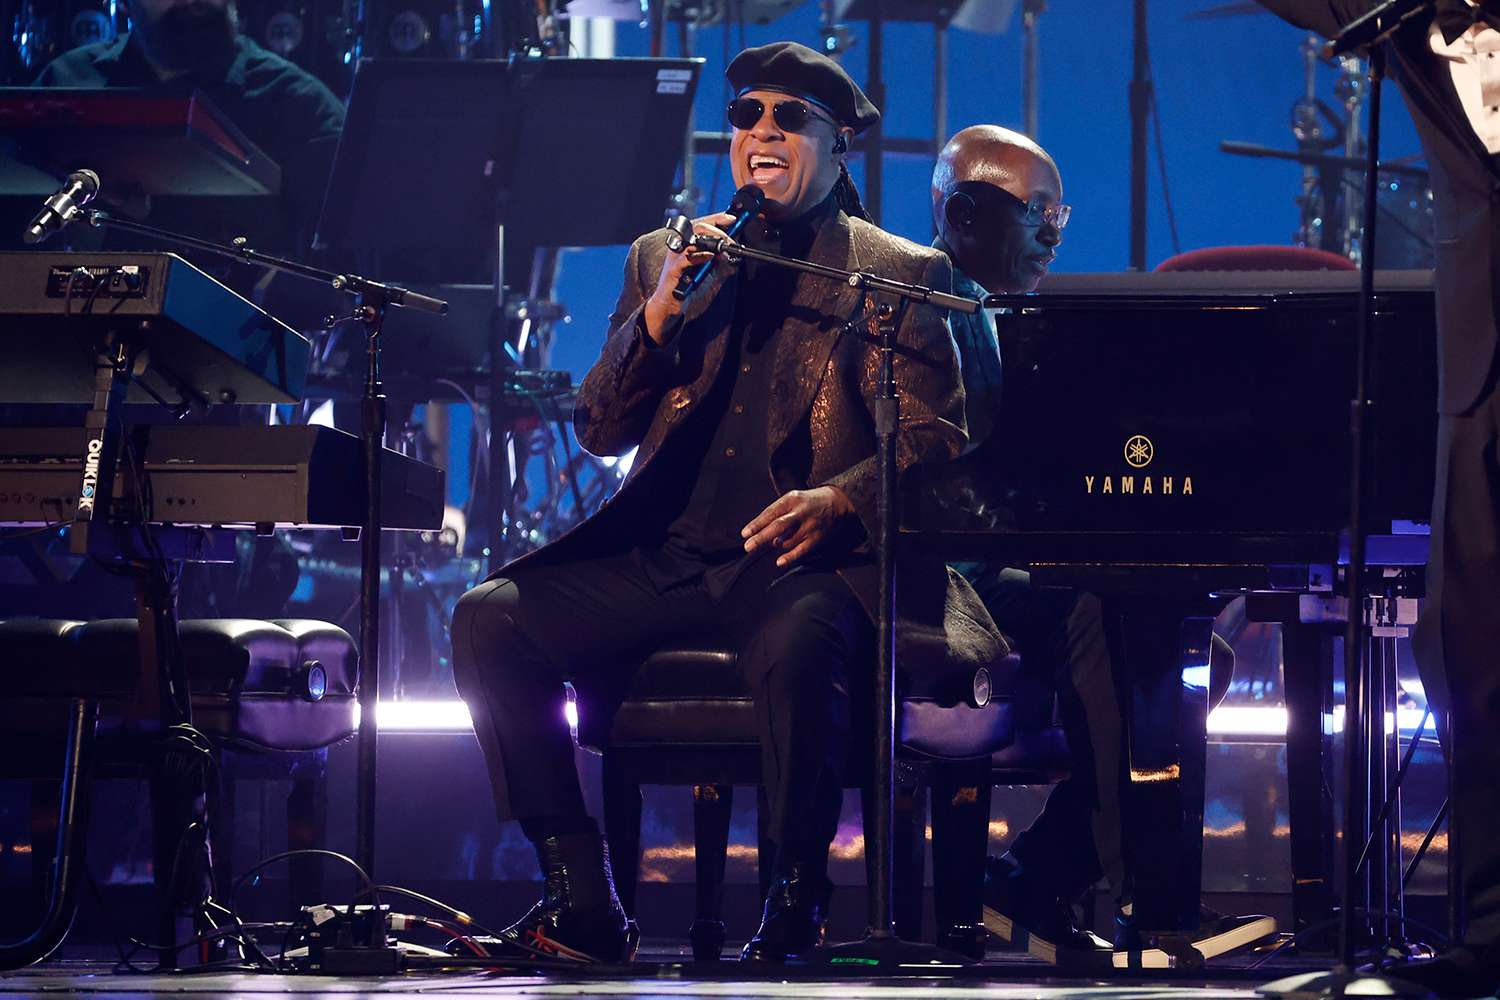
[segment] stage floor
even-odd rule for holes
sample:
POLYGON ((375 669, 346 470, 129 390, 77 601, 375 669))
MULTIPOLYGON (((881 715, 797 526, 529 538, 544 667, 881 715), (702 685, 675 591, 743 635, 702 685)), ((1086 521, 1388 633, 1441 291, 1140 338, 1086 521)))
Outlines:
POLYGON ((501 997, 633 998, 637 1000, 678 1000, 694 996, 728 1000, 760 998, 807 998, 811 1000, 850 1000, 854 998, 962 998, 966 1000, 1062 1000, 1077 998, 1112 1000, 1246 1000, 1257 997, 1253 983, 1120 982, 927 979, 875 980, 765 980, 673 978, 669 980, 636 978, 569 980, 565 978, 459 974, 428 974, 378 979, 341 979, 332 977, 237 974, 114 975, 60 967, 0 978, 0 996, 107 995, 114 998, 192 997, 231 998, 286 994, 304 998, 339 998, 408 996, 501 997))
POLYGON ((94 995, 129 1000, 188 996, 213 1000, 286 994, 306 999, 410 996, 580 998, 631 998, 635 1000, 802 998, 809 1000, 851 1000, 855 998, 997 1000, 1253 1000, 1258 985, 1298 971, 1317 967, 1316 963, 1276 960, 1253 972, 1245 958, 1195 973, 1124 974, 1107 980, 1057 977, 1050 968, 1014 955, 954 974, 884 979, 832 975, 807 967, 790 967, 755 978, 732 962, 700 966, 664 962, 592 970, 587 974, 536 975, 464 972, 426 973, 376 978, 353 978, 230 972, 185 972, 166 974, 116 974, 110 961, 66 960, 0 975, 0 997, 94 995))

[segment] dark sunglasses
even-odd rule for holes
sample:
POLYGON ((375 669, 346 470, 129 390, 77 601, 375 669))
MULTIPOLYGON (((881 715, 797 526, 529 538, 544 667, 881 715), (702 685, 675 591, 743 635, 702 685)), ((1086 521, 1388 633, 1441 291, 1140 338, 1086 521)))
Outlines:
MULTIPOLYGON (((789 133, 799 133, 805 130, 811 120, 822 120, 837 129, 838 125, 830 119, 814 113, 810 105, 800 100, 788 99, 774 103, 772 110, 773 120, 778 128, 789 133)), ((727 108, 728 122, 737 130, 751 130, 760 122, 765 112, 765 105, 761 100, 749 97, 740 97, 730 102, 727 108)))

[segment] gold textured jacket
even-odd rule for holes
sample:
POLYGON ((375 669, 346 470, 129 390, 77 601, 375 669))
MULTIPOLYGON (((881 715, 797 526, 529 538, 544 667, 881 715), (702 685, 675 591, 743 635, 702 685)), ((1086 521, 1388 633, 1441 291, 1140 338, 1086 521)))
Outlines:
MULTIPOLYGON (((728 280, 710 302, 696 305, 669 346, 657 350, 642 342, 641 313, 666 260, 666 229, 637 238, 628 253, 624 282, 603 349, 579 389, 574 418, 579 443, 597 456, 618 456, 638 447, 631 473, 615 497, 576 529, 510 565, 584 557, 631 537, 630 500, 664 444, 710 390, 724 356, 739 282, 728 280)), ((840 487, 851 499, 870 539, 875 537, 877 487, 873 401, 878 373, 878 348, 864 293, 817 276, 799 274, 787 318, 775 338, 774 390, 769 401, 771 476, 779 493, 827 484, 840 487), (806 423, 811 448, 781 448, 806 423)), ((937 558, 921 553, 902 553, 897 588, 898 663, 909 678, 967 672, 996 663, 1008 653, 1005 643, 972 588, 937 558)), ((965 445, 963 388, 954 341, 940 311, 913 305, 899 327, 895 375, 900 401, 898 461, 900 468, 955 458, 965 445)), ((809 254, 811 261, 950 290, 952 267, 943 255, 838 211, 821 226, 809 254)), ((873 560, 863 559, 839 571, 874 619, 878 583, 873 560)))

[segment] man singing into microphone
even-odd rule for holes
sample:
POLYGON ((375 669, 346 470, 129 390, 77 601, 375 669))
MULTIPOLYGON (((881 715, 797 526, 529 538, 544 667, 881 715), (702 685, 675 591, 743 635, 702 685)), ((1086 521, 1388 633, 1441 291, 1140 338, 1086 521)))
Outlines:
MULTIPOLYGON (((805 952, 821 941, 830 890, 825 864, 838 817, 849 730, 848 688, 870 669, 877 581, 871 552, 876 492, 872 404, 878 368, 870 305, 863 293, 826 279, 748 261, 734 268, 721 261, 683 301, 673 295, 683 277, 712 259, 704 252, 669 253, 665 229, 637 239, 626 260, 624 285, 600 356, 580 388, 574 421, 581 444, 598 455, 619 455, 638 448, 631 476, 606 508, 558 541, 513 563, 462 598, 453 625, 456 678, 473 715, 502 818, 516 818, 537 850, 545 880, 544 899, 505 934, 613 961, 628 953, 626 921, 614 892, 606 848, 583 803, 561 707, 564 681, 572 681, 586 711, 608 711, 632 659, 673 636, 722 636, 738 646, 742 674, 756 706, 775 860, 762 922, 742 958, 778 962, 805 952)), ((886 234, 867 221, 844 163, 851 137, 879 120, 879 112, 838 64, 799 44, 777 43, 744 51, 729 64, 732 177, 764 191, 764 212, 738 235, 742 241, 783 254, 949 290, 952 270, 941 254, 886 234)), ((993 662, 1006 648, 972 590, 934 558, 901 565, 897 623, 902 669, 916 675, 968 671, 993 662)), ((940 312, 913 306, 898 327, 899 464, 948 460, 964 447, 963 389, 952 339, 940 312)), ((696 233, 719 237, 735 220, 722 212, 693 222, 696 233)))

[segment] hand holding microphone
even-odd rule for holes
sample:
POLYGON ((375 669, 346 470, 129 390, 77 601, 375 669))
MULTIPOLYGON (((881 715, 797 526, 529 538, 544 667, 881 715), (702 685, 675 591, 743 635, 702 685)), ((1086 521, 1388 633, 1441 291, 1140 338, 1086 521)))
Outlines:
MULTIPOLYGON (((764 193, 757 185, 747 184, 737 191, 725 213, 731 220, 722 233, 705 234, 721 241, 734 238, 759 214, 764 203, 764 193)), ((686 299, 706 278, 714 263, 710 259, 690 274, 683 276, 674 291, 674 297, 681 301, 686 299)))
POLYGON ((721 241, 731 241, 759 212, 764 199, 761 190, 753 185, 747 185, 737 192, 727 211, 695 219, 690 224, 677 220, 669 244, 673 250, 667 257, 655 289, 645 306, 644 317, 648 333, 657 344, 664 345, 670 340, 677 326, 676 319, 710 299, 732 271, 731 267, 716 265, 715 253, 690 243, 691 236, 706 237, 721 241))
MULTIPOLYGON (((733 239, 723 238, 729 235, 729 230, 722 236, 715 232, 695 232, 695 223, 729 216, 712 216, 697 220, 689 220, 683 216, 677 216, 669 221, 666 228, 670 231, 666 239, 666 245, 671 252, 678 253, 691 250, 716 256, 724 252, 733 239)), ((691 290, 695 273, 702 273, 708 265, 700 265, 695 272, 690 270, 683 274, 673 292, 674 297, 682 301, 691 290)), ((727 256, 727 260, 732 264, 736 261, 733 256, 727 256)))

